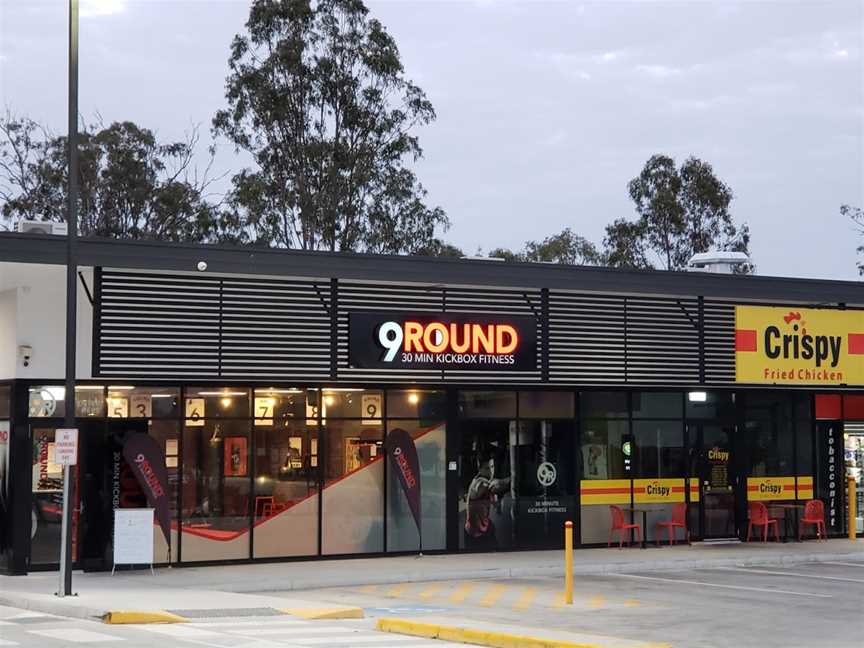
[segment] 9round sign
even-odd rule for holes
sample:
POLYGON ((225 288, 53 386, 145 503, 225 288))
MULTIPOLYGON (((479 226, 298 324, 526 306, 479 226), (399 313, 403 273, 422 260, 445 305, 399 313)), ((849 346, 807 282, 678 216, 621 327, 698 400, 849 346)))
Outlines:
POLYGON ((536 320, 532 317, 506 317, 477 314, 375 312, 355 312, 349 314, 349 358, 351 366, 363 368, 407 369, 453 369, 473 371, 536 371, 536 320))

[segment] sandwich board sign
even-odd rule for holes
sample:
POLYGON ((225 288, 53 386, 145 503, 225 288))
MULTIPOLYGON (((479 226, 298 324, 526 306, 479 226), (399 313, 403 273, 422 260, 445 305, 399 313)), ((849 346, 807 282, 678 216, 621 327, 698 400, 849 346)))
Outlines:
POLYGON ((154 551, 154 508, 137 508, 135 509, 115 509, 114 528, 113 561, 114 567, 118 565, 150 565, 152 573, 152 567, 154 551))

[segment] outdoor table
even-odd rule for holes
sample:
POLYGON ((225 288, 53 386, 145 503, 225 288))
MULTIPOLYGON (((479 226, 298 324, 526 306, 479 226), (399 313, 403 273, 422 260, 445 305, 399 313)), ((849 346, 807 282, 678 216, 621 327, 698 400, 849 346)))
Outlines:
POLYGON ((642 550, 647 548, 647 519, 648 509, 636 507, 624 507, 622 510, 630 513, 630 523, 633 525, 635 514, 642 513, 641 545, 642 550))
POLYGON ((790 534, 788 533, 789 529, 789 520, 790 522, 789 512, 794 512, 794 524, 791 535, 793 541, 798 542, 797 530, 799 529, 800 511, 804 509, 804 505, 786 503, 788 504, 774 504, 770 506, 770 509, 778 509, 783 510, 784 528, 783 542, 785 543, 789 541, 790 534))

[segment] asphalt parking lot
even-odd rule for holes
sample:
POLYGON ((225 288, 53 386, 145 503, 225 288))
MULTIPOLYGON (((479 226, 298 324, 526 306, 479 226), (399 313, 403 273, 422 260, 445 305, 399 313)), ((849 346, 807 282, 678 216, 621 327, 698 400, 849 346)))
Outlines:
POLYGON ((697 648, 755 647, 764 648, 861 648, 864 644, 864 563, 822 562, 783 567, 731 567, 672 572, 638 572, 601 576, 577 576, 573 606, 564 605, 561 579, 476 580, 433 583, 402 583, 354 588, 321 589, 314 592, 315 598, 363 606, 370 616, 402 616, 447 615, 508 624, 516 624, 669 644, 676 647, 697 648))

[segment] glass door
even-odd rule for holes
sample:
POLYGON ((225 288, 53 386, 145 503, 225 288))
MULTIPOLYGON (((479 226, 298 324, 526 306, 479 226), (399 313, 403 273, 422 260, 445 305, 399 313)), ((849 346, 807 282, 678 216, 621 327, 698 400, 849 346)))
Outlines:
POLYGON ((702 539, 738 538, 738 523, 736 517, 736 499, 739 489, 739 475, 735 468, 737 464, 733 439, 734 426, 708 423, 695 425, 697 445, 697 475, 699 479, 699 522, 702 539))

